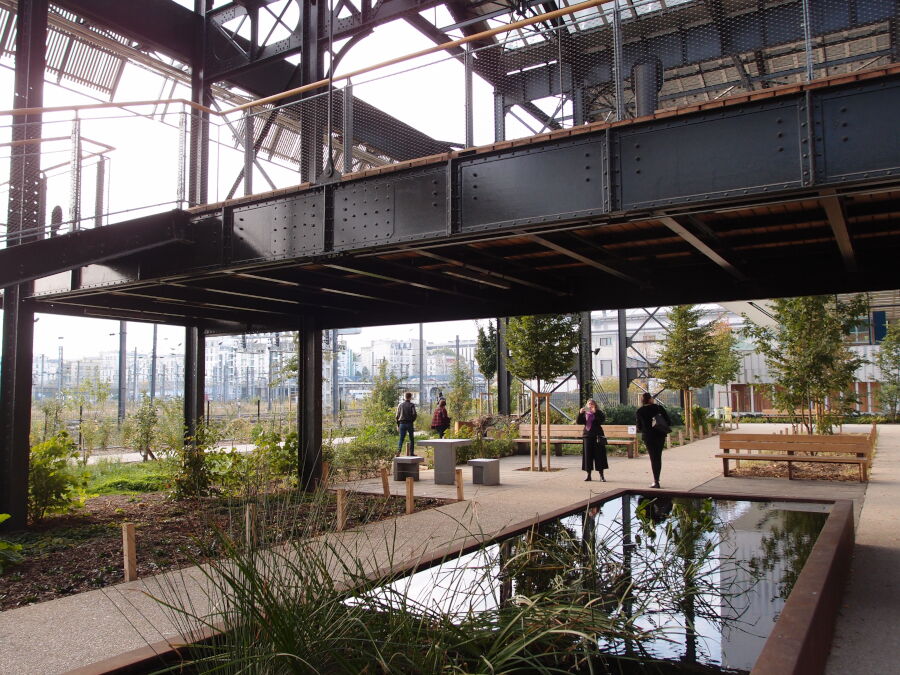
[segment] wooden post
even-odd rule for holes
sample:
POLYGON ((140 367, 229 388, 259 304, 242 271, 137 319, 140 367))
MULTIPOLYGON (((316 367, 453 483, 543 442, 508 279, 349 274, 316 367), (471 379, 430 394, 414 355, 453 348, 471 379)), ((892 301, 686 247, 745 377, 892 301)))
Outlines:
POLYGON ((679 430, 678 433, 678 440, 679 446, 683 446, 684 444, 684 434, 683 430, 679 430))
POLYGON ((327 487, 330 471, 330 462, 322 462, 322 472, 320 482, 320 486, 323 488, 327 487))
POLYGON ((455 476, 457 496, 458 501, 464 501, 463 476, 463 469, 455 469, 455 476))
POLYGON ((343 531, 346 525, 346 489, 340 487, 336 492, 336 531, 343 531))
POLYGON ((136 559, 135 525, 132 523, 122 523, 122 530, 124 567, 125 582, 137 580, 136 559))
POLYGON ((546 421, 545 425, 546 431, 546 447, 547 469, 548 473, 551 469, 551 445, 550 440, 551 436, 550 429, 550 394, 547 394, 545 403, 546 407, 546 421))
POLYGON ((383 467, 380 471, 381 475, 384 497, 388 498, 390 495, 388 469, 383 467))
POLYGON ((535 395, 532 391, 530 405, 531 403, 530 428, 530 437, 531 471, 535 471, 535 432, 536 434, 535 425, 535 395))
POLYGON ((411 515, 414 511, 414 479, 411 477, 406 477, 406 513, 411 515))
POLYGON ((669 449, 671 448, 671 434, 666 434, 665 446, 668 450, 669 449))
POLYGON ((256 542, 256 530, 255 526, 256 520, 256 504, 247 503, 245 509, 245 543, 248 548, 252 548, 256 542))

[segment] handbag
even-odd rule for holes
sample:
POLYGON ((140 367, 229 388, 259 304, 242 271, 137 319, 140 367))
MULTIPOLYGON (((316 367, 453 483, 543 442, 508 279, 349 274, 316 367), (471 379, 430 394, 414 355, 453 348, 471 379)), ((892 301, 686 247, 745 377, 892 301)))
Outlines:
POLYGON ((665 435, 669 434, 671 432, 671 428, 664 417, 661 413, 657 413, 653 418, 652 423, 652 428, 656 431, 665 435))

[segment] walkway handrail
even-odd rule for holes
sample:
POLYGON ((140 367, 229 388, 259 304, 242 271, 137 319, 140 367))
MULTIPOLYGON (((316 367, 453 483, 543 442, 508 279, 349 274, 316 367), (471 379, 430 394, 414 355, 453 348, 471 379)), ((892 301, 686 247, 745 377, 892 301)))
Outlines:
POLYGON ((323 79, 276 94, 251 101, 220 111, 183 98, 86 104, 74 106, 62 106, 35 108, 23 108, 0 111, 0 116, 9 115, 33 115, 52 112, 76 111, 115 108, 124 108, 163 104, 167 105, 180 103, 197 111, 222 117, 232 113, 275 102, 327 86, 331 83, 346 80, 387 67, 497 35, 613 2, 615 0, 586 0, 585 2, 548 12, 427 48, 365 67, 328 79, 323 79))

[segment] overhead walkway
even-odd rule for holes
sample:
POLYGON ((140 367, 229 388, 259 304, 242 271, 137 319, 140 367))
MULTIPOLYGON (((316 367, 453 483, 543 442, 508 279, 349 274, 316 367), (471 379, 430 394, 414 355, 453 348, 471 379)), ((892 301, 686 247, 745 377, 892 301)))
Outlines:
POLYGON ((180 252, 127 256, 114 265, 84 267, 79 275, 60 275, 36 281, 32 301, 35 311, 127 318, 139 312, 151 320, 215 328, 242 326, 246 330, 297 329, 301 316, 312 317, 323 327, 365 326, 410 320, 434 321, 490 316, 883 289, 897 286, 892 264, 900 250, 900 142, 890 110, 900 109, 900 65, 734 97, 612 124, 596 123, 344 175, 339 182, 282 189, 191 209, 188 233, 193 244, 180 252))

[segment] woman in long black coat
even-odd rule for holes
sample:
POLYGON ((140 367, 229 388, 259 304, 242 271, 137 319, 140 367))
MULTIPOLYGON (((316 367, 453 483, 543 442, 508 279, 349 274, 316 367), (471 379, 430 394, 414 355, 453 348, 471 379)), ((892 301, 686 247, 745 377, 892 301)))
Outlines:
POLYGON ((591 474, 593 470, 599 471, 601 481, 606 482, 604 471, 609 468, 606 450, 606 441, 602 425, 605 420, 605 414, 598 407, 594 400, 590 399, 579 412, 576 420, 577 424, 583 425, 583 445, 582 468, 588 474, 584 481, 591 481, 591 474))
POLYGON ((649 393, 644 393, 642 397, 642 405, 636 412, 636 430, 642 433, 642 438, 650 458, 653 477, 653 482, 649 487, 654 488, 660 488, 661 461, 666 434, 654 429, 653 420, 657 414, 661 415, 668 425, 671 426, 671 421, 665 409, 657 403, 649 393))

